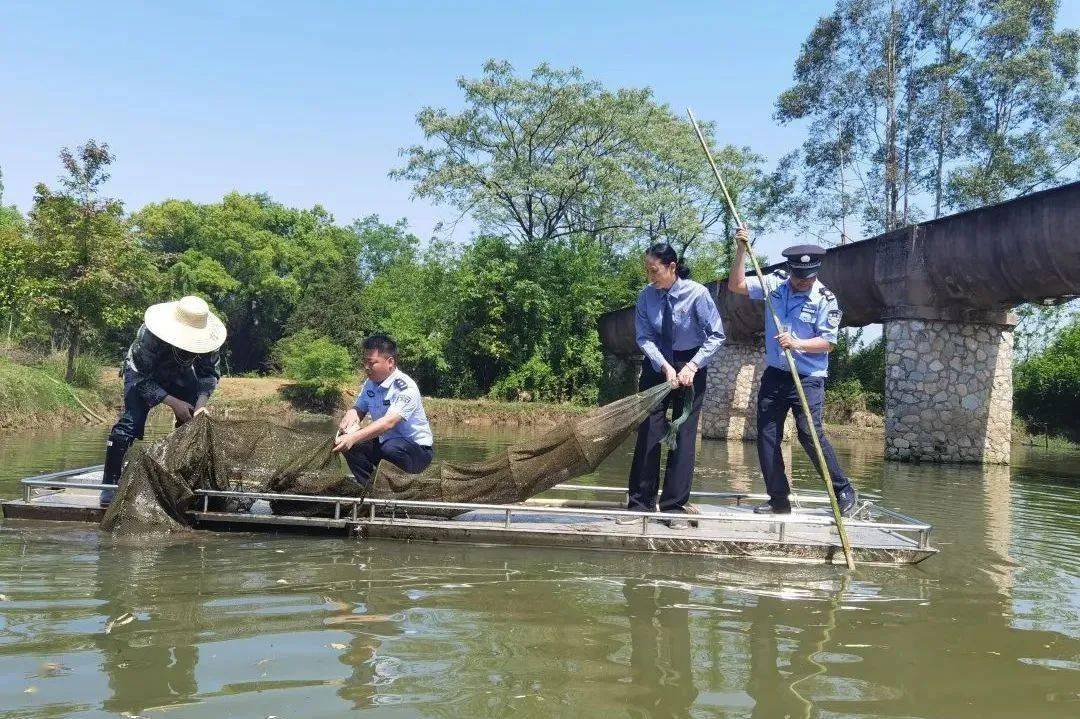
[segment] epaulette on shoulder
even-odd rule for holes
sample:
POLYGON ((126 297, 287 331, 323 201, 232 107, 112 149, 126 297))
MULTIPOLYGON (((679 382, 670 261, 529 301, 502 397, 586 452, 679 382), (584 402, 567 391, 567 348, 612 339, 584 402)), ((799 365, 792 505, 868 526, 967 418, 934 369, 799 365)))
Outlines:
POLYGON ((826 287, 822 286, 820 289, 821 294, 826 300, 831 301, 835 299, 834 293, 826 287))

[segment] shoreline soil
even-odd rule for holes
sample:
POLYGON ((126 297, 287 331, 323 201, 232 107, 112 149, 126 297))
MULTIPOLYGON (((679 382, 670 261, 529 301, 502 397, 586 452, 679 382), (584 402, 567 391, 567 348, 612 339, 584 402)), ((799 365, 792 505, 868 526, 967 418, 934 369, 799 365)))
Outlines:
MULTIPOLYGON (((79 389, 60 382, 48 372, 0 357, 0 433, 35 428, 83 423, 107 424, 115 421, 122 399, 116 368, 102 368, 99 381, 93 389, 79 389)), ((589 408, 581 405, 436 398, 426 397, 425 404, 430 419, 435 426, 508 427, 547 429, 588 412, 589 408)), ((224 377, 210 402, 210 410, 219 416, 231 418, 262 417, 285 423, 329 417, 341 412, 353 398, 348 391, 344 391, 336 413, 312 411, 296 406, 282 396, 280 390, 291 382, 286 378, 271 376, 254 377, 224 377)), ((832 437, 854 439, 877 439, 885 436, 880 416, 865 412, 854 412, 849 422, 826 424, 826 432, 832 437)), ((1031 436, 1017 430, 1014 434, 1014 442, 1027 446, 1061 449, 1078 449, 1062 439, 1031 436)))

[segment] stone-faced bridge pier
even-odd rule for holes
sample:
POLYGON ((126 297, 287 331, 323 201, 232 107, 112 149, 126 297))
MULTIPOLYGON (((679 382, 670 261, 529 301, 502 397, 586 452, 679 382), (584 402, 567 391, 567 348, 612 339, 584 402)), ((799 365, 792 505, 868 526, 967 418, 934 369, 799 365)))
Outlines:
MULTIPOLYGON (((1080 294, 1080 182, 1010 201, 934 220, 829 250, 820 277, 838 298, 844 313, 842 325, 858 327, 881 322, 886 345, 885 410, 885 450, 887 459, 911 461, 1009 463, 1010 455, 1014 316, 1010 309, 1024 302, 1055 301, 1080 294)), ((726 279, 711 284, 729 340, 710 364, 702 430, 704 437, 754 441, 756 392, 763 366, 763 305, 726 291, 726 279)), ((634 338, 633 307, 603 315, 598 329, 611 367, 624 367, 640 357, 634 338)))

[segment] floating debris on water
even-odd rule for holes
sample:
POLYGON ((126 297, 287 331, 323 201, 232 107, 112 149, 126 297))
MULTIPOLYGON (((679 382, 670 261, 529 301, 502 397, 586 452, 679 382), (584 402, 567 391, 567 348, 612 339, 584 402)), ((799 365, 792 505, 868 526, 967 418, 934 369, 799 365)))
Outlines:
POLYGON ((330 625, 359 623, 372 623, 377 622, 394 621, 390 615, 346 615, 344 616, 335 616, 329 617, 324 620, 324 624, 330 625))
POLYGON ((119 616, 109 620, 105 626, 105 634, 110 634, 113 629, 123 626, 132 622, 135 620, 135 616, 129 612, 125 612, 119 616))

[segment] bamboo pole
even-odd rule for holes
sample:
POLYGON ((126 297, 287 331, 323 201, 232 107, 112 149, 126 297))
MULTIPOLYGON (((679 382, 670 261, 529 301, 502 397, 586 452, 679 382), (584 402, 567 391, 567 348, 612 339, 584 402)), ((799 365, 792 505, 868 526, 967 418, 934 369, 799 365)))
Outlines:
MULTIPOLYGON (((790 350, 783 349, 808 425, 821 475, 827 491, 848 569, 855 569, 854 559, 828 469, 812 417, 808 401, 799 376, 794 358, 790 350)), ((687 112, 711 168, 721 188, 731 213, 740 229, 745 228, 692 111, 688 107, 687 112)), ((778 314, 771 300, 759 263, 748 243, 744 243, 761 286, 775 327, 780 331, 781 325, 778 314)))

